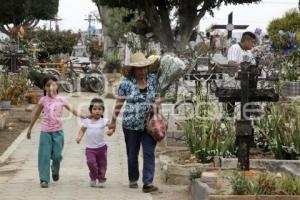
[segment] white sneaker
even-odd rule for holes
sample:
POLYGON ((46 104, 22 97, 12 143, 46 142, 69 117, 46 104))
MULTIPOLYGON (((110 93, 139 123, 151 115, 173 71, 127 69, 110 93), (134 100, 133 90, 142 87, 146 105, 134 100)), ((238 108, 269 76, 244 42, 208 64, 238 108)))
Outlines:
POLYGON ((104 188, 105 182, 98 182, 97 185, 97 187, 102 188, 104 188))
POLYGON ((91 180, 90 183, 90 187, 97 187, 96 180, 91 180))

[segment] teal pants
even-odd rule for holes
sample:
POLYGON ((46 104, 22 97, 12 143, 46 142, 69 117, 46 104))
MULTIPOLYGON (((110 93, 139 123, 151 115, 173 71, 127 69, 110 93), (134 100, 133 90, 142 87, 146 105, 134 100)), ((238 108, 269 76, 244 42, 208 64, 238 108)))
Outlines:
POLYGON ((52 159, 52 167, 51 165, 52 174, 59 174, 61 159, 62 161, 62 152, 64 144, 64 134, 62 130, 58 131, 49 133, 45 132, 41 132, 40 137, 39 147, 38 158, 38 167, 40 179, 40 181, 45 181, 49 183, 50 181, 50 163, 52 159))

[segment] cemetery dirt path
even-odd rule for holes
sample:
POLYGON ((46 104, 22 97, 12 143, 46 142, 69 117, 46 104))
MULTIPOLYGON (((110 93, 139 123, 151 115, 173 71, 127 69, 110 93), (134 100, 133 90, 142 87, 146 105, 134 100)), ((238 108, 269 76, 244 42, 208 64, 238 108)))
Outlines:
MULTIPOLYGON (((85 150, 85 139, 80 145, 76 144, 75 139, 79 128, 80 120, 66 112, 63 116, 67 117, 63 120, 65 136, 65 142, 61 172, 61 179, 57 182, 51 182, 49 189, 40 189, 37 166, 37 158, 40 124, 38 121, 32 132, 32 139, 23 141, 9 159, 6 165, 0 166, 0 194, 1 200, 62 200, 83 199, 87 200, 91 199, 114 200, 135 200, 170 199, 175 200, 170 193, 175 195, 187 193, 186 188, 179 187, 170 188, 167 186, 162 186, 162 191, 152 196, 151 194, 144 194, 141 189, 142 184, 140 181, 138 190, 133 190, 128 188, 126 153, 124 139, 119 121, 116 133, 111 137, 106 137, 108 147, 108 161, 107 182, 104 188, 89 188, 89 182, 88 169, 86 165, 85 150)), ((93 94, 89 93, 85 93, 75 97, 73 96, 68 97, 69 101, 80 110, 87 112, 88 105, 93 94)), ((111 114, 114 101, 105 99, 107 116, 111 114)), ((181 195, 180 199, 189 199, 182 197, 181 195)))

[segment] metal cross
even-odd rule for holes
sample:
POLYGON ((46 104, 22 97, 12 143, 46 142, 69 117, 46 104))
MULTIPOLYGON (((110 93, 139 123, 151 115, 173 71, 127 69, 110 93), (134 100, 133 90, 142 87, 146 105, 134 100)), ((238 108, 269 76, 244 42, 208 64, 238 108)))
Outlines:
POLYGON ((232 38, 232 31, 236 29, 238 29, 242 30, 247 29, 249 25, 234 25, 233 22, 233 12, 231 12, 228 16, 228 24, 226 25, 215 25, 211 28, 216 29, 226 29, 228 32, 228 39, 232 38))

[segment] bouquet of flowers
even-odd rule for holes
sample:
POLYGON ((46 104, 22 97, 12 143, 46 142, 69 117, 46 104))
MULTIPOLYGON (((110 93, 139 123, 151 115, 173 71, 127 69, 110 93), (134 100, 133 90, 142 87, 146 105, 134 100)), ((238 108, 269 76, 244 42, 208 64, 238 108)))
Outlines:
MULTIPOLYGON (((164 97, 172 85, 180 79, 188 70, 184 62, 173 54, 166 54, 162 57, 160 67, 158 70, 158 74, 157 89, 156 91, 159 97, 164 97)), ((146 119, 146 129, 149 134, 157 141, 161 141, 165 136, 167 132, 168 126, 168 121, 160 112, 158 106, 154 104, 147 114, 146 119)))
POLYGON ((161 96, 162 97, 164 97, 172 85, 180 79, 188 70, 184 61, 179 58, 173 54, 167 54, 162 57, 160 64, 157 87, 157 94, 161 96))

